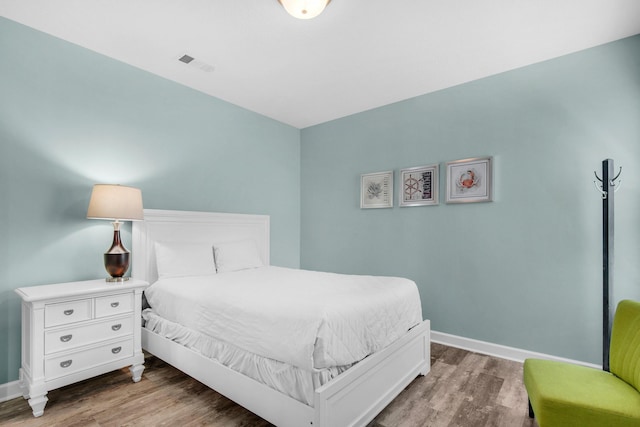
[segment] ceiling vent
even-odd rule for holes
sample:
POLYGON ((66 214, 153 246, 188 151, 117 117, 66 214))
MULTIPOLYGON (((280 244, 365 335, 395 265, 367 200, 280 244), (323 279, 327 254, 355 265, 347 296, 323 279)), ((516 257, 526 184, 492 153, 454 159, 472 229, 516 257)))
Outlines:
POLYGON ((214 71, 214 66, 213 66, 202 61, 196 59, 188 54, 185 54, 178 58, 178 60, 190 66, 195 67, 201 70, 206 72, 210 72, 214 71))

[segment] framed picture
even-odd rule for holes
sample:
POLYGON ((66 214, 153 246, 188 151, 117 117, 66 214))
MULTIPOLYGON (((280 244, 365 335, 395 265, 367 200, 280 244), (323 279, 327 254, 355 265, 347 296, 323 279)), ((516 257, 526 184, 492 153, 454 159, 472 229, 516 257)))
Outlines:
POLYGON ((493 162, 493 157, 482 157, 480 158, 472 158, 454 161, 446 163, 447 182, 446 191, 446 202, 451 203, 492 202, 493 192, 492 164, 493 162))
POLYGON ((393 206, 393 171, 364 174, 361 175, 361 208, 389 208, 393 206))
POLYGON ((438 189, 439 165, 433 165, 401 169, 400 172, 400 183, 399 206, 403 207, 412 206, 437 205, 439 203, 438 198, 438 189))

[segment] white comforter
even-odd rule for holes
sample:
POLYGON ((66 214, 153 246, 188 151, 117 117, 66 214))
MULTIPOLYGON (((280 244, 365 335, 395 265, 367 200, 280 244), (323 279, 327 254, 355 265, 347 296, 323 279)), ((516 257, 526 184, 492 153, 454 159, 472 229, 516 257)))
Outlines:
POLYGON ((397 339, 422 320, 420 297, 415 283, 407 279, 390 277, 343 275, 269 266, 208 276, 171 278, 159 280, 146 289, 145 294, 154 312, 160 316, 253 353, 309 370, 352 364, 381 349, 397 339))

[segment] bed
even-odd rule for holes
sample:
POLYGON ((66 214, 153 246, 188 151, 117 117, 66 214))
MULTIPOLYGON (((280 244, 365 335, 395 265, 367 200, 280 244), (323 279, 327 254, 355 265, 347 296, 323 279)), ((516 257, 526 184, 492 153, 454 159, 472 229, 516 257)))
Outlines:
POLYGON ((142 330, 142 345, 145 350, 177 368, 279 427, 310 426, 333 427, 366 425, 418 375, 426 375, 430 368, 430 324, 422 316, 415 284, 405 279, 341 275, 281 268, 270 265, 269 216, 158 210, 145 210, 145 221, 133 222, 132 237, 133 254, 132 277, 151 283, 147 297, 152 308, 144 311, 145 326, 142 330), (215 270, 196 261, 205 246, 219 265, 215 270), (314 295, 307 303, 294 299, 298 292, 314 295), (187 275, 180 271, 186 265, 194 273, 187 275), (181 257, 184 262, 173 265, 171 261, 181 257), (334 297, 324 297, 323 289, 334 297), (331 298, 341 303, 330 305, 331 298), (233 255, 243 253, 240 261, 233 255), (397 305, 387 305, 395 298, 397 305), (369 293, 371 298, 357 297, 369 293))

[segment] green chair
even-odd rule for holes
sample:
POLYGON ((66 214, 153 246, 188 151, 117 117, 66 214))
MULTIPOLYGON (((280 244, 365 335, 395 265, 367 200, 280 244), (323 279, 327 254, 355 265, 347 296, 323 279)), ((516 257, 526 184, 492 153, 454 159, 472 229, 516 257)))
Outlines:
POLYGON ((524 363, 524 382, 529 398, 529 416, 536 419, 540 427, 567 427, 640 426, 640 303, 628 300, 619 302, 615 315, 612 329, 610 351, 610 372, 567 363, 536 359, 527 359, 524 363))

